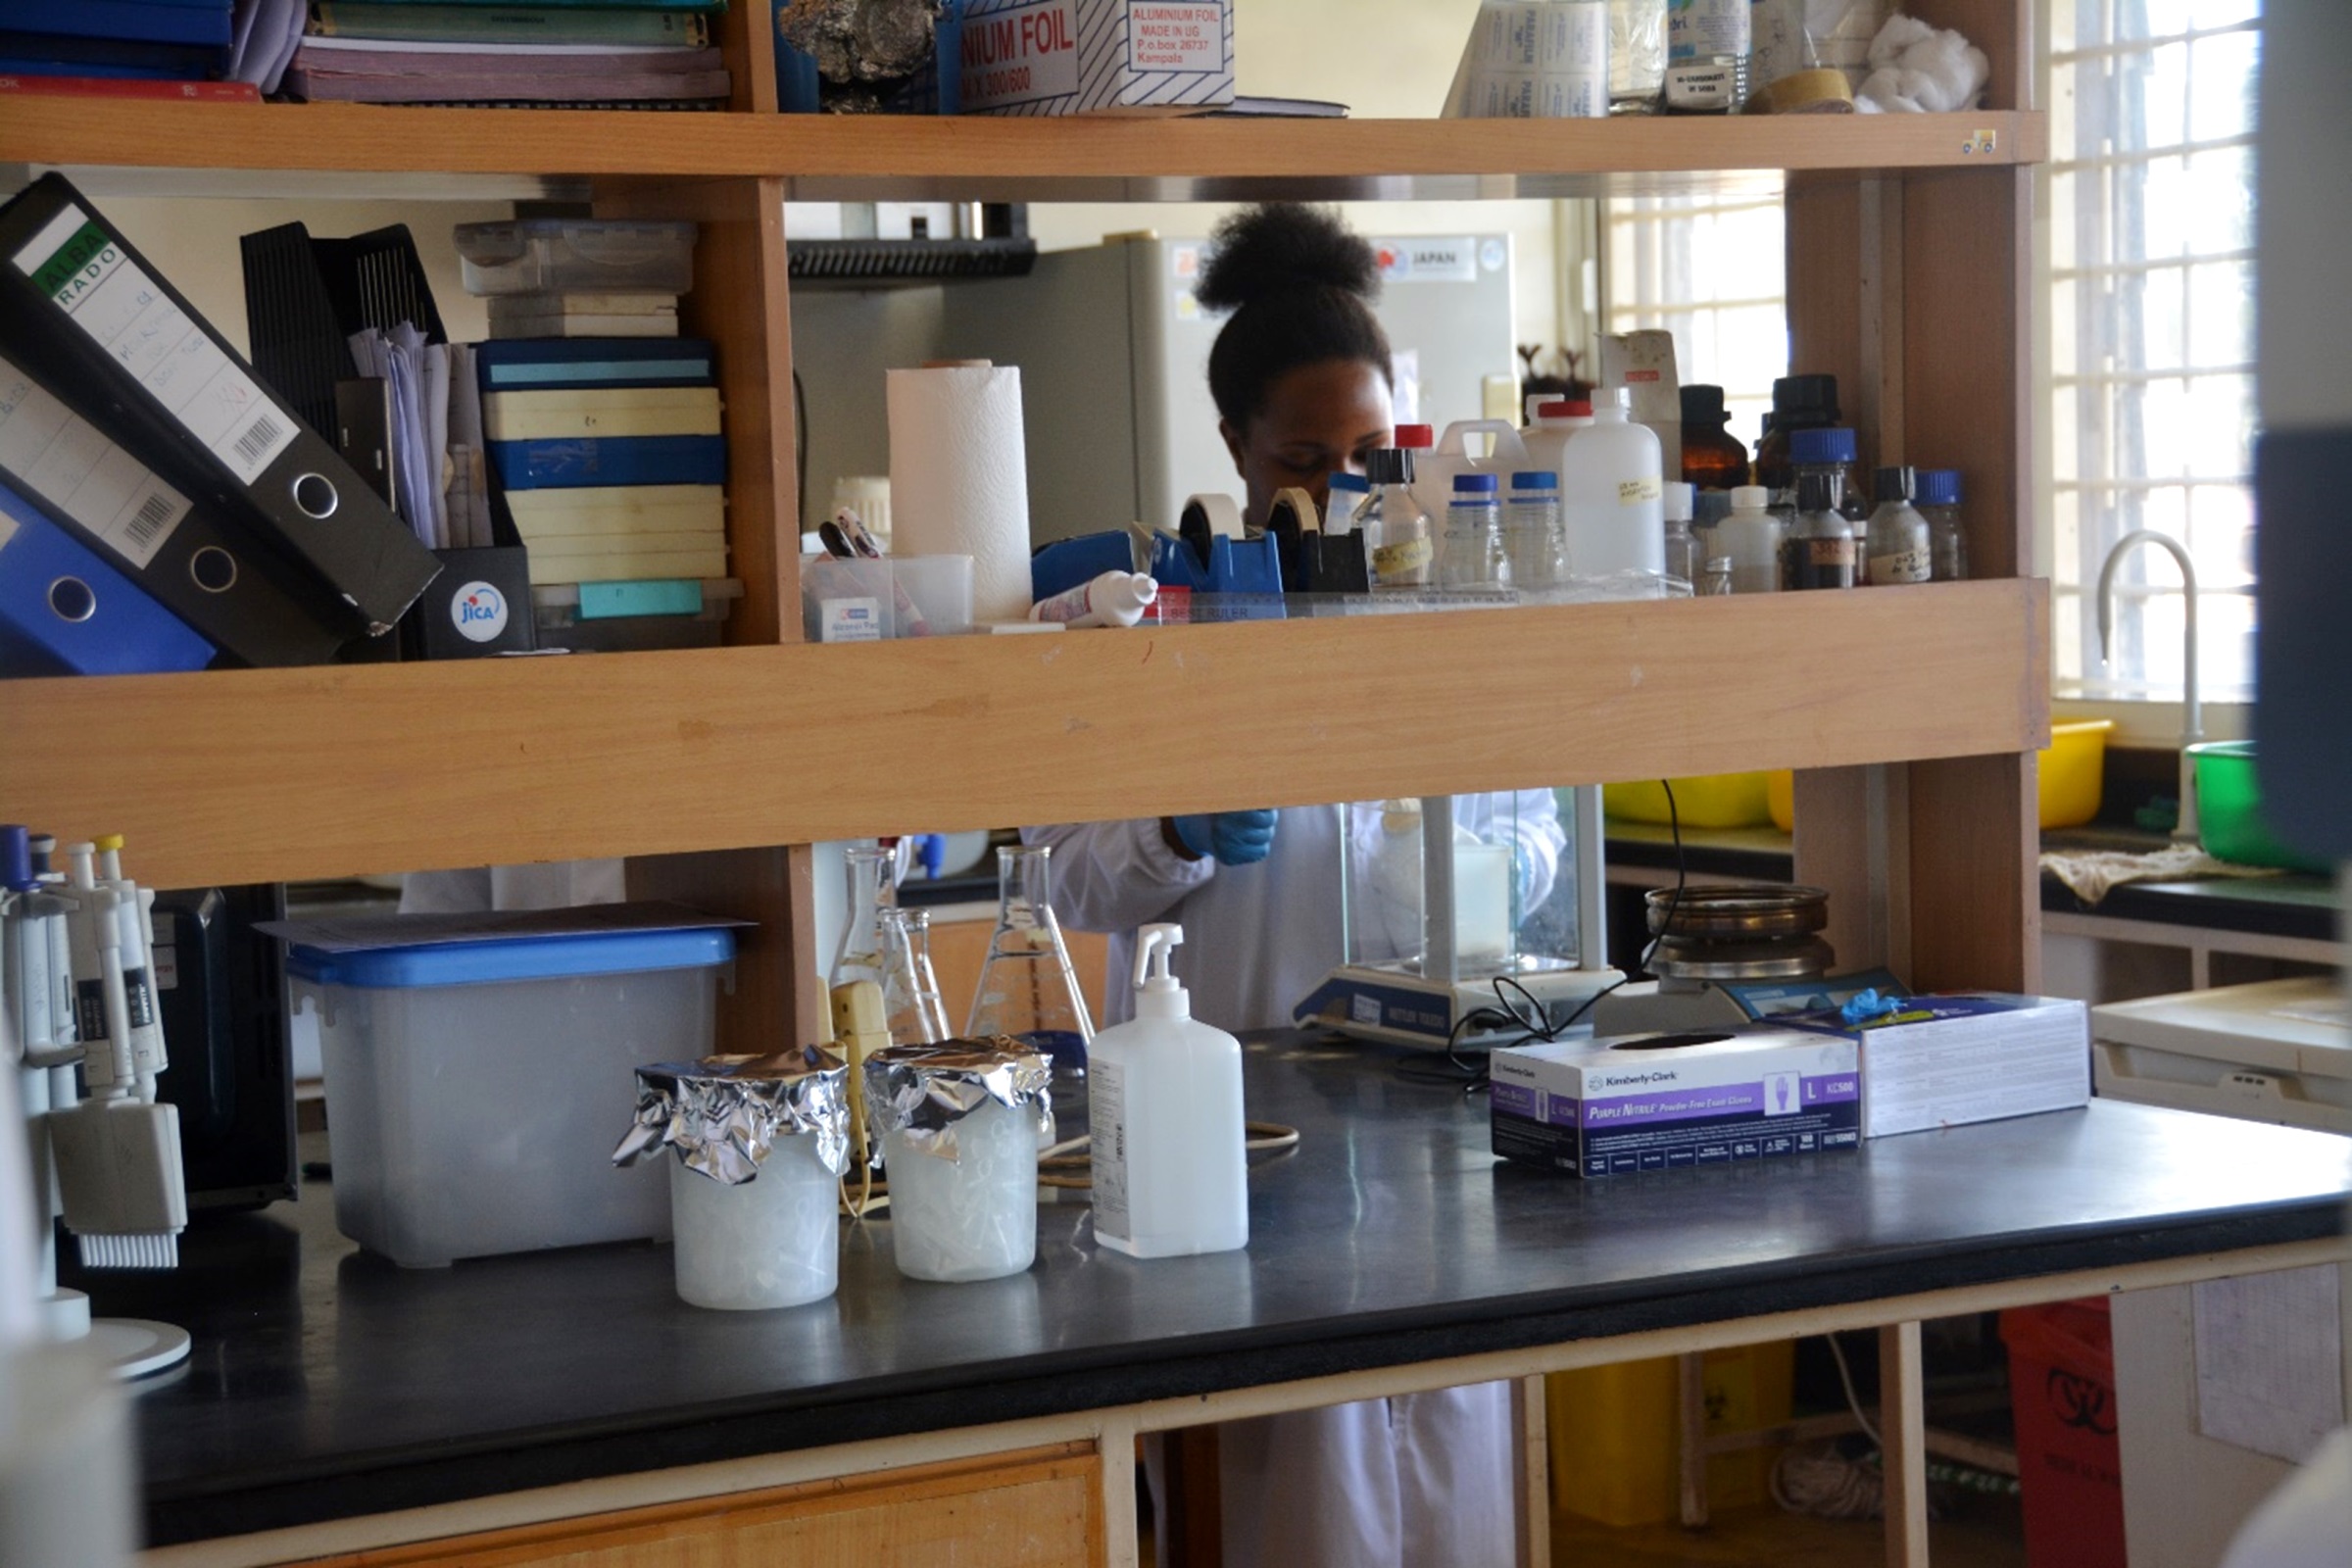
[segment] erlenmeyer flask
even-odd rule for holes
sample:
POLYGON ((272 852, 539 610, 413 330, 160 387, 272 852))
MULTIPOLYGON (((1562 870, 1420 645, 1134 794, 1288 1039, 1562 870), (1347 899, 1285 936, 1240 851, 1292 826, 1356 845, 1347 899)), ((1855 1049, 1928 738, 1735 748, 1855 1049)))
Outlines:
POLYGON ((965 1033, 974 1039, 1008 1034, 1048 1056, 1057 1077, 1082 1075, 1094 1029, 1051 903, 1051 847, 1000 848, 1000 916, 980 978, 965 1033))
POLYGON ((888 906, 880 909, 886 1023, 893 1045, 939 1043, 950 1037, 929 947, 928 910, 888 906))
POLYGON ((827 990, 858 980, 870 980, 887 991, 886 953, 881 918, 883 911, 895 906, 895 851, 872 844, 852 845, 845 850, 847 896, 841 939, 827 977, 827 990))

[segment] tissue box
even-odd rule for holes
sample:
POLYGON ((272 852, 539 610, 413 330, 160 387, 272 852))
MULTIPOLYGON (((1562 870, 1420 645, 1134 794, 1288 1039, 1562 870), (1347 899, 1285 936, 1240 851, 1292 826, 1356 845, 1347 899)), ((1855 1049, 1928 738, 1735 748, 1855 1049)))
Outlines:
POLYGON ((1500 1155, 1592 1177, 1767 1158, 1859 1146, 1861 1085, 1854 1042, 1775 1029, 1736 1033, 1648 1034, 1495 1049, 1490 1055, 1492 1151, 1500 1155))
POLYGON ((960 8, 960 105, 963 113, 1053 116, 1156 109, 1203 109, 1231 104, 1234 94, 1232 0, 964 0, 960 8))
POLYGON ((1870 1138, 2084 1106, 2090 1095, 2090 1048, 2087 1007, 2078 1001, 1997 993, 1970 993, 1907 998, 1898 1010, 1855 1027, 1836 1013, 1809 1013, 1777 1020, 1787 1026, 1857 1043, 1866 1083, 1863 1131, 1870 1138))

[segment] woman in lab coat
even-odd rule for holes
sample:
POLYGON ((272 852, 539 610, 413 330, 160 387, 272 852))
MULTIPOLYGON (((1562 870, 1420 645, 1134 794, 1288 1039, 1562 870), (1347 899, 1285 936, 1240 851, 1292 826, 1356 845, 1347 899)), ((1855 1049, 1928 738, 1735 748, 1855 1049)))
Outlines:
MULTIPOLYGON (((1516 1546, 1508 1385, 1491 1384, 1223 1424, 1219 1436, 1224 1562, 1240 1568, 1509 1568, 1516 1546)), ((1293 1007, 1343 959, 1339 870, 1344 809, 1327 806, 1024 829, 1026 842, 1054 846, 1054 906, 1066 925, 1111 933, 1107 1019, 1129 1017, 1135 927, 1174 919, 1187 933, 1174 957, 1198 1017, 1232 1031, 1289 1025, 1293 1007)), ((1392 442, 1391 367, 1387 338, 1367 305, 1379 283, 1372 248, 1328 215, 1293 205, 1251 208, 1223 223, 1197 296, 1206 308, 1234 311, 1211 351, 1208 372, 1224 438, 1248 490, 1247 520, 1261 525, 1275 492, 1296 485, 1324 503, 1332 471, 1362 471, 1367 454, 1392 442)), ((1457 799, 1456 821, 1483 838, 1493 836, 1498 814, 1517 841, 1521 908, 1543 903, 1553 881, 1563 838, 1549 791, 1457 799)))

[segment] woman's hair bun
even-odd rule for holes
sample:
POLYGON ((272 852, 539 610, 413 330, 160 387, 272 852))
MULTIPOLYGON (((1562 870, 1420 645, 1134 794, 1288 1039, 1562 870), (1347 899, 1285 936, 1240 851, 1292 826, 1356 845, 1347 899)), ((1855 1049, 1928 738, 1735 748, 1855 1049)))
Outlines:
POLYGON ((1331 287, 1369 301, 1378 295, 1380 280, 1377 257, 1371 245, 1329 212, 1295 203, 1269 203, 1246 209, 1223 220, 1212 233, 1211 254, 1195 293, 1200 304, 1213 311, 1236 310, 1254 301, 1302 287, 1331 287))

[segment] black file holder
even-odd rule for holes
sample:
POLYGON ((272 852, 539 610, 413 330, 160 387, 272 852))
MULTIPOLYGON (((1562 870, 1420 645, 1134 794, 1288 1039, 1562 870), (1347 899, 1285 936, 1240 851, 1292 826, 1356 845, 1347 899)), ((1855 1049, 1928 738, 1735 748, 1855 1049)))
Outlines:
MULTIPOLYGON (((388 429, 345 416, 368 406, 347 340, 364 329, 391 330, 407 320, 432 344, 448 340, 416 246, 406 225, 396 224, 344 239, 315 239, 299 221, 244 235, 241 242, 253 361, 258 371, 391 501, 388 429)), ((433 551, 444 568, 401 620, 396 636, 347 646, 346 662, 471 658, 531 651, 535 646, 526 552, 501 501, 491 505, 494 545, 433 551), (494 623, 496 630, 485 638, 467 634, 494 623), (489 622, 479 617, 489 610, 504 611, 489 622)))

